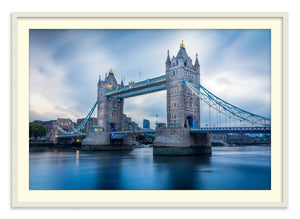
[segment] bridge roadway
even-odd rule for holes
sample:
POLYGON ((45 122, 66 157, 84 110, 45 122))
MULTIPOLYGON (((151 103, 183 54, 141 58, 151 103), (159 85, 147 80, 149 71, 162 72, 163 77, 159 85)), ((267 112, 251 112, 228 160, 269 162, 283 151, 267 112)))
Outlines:
POLYGON ((257 134, 270 134, 271 132, 271 127, 267 126, 265 127, 218 127, 200 128, 191 128, 190 131, 192 133, 232 133, 241 133, 252 134, 250 133, 257 134))
MULTIPOLYGON (((235 133, 254 134, 270 134, 271 132, 271 128, 269 127, 210 127, 208 128, 190 128, 190 133, 205 133, 220 134, 225 133, 223 134, 235 133)), ((125 137, 124 136, 133 134, 150 135, 155 136, 155 130, 150 129, 148 130, 125 131, 119 131, 111 132, 113 140, 115 138, 125 137)))
MULTIPOLYGON (((196 128, 190 128, 190 133, 205 133, 220 134, 224 133, 225 134, 233 133, 254 134, 270 134, 271 132, 271 127, 266 126, 268 127, 216 127, 196 128)), ((134 134, 155 136, 155 130, 151 129, 148 129, 144 130, 123 131, 117 131, 111 132, 111 138, 114 139, 120 138, 129 135, 134 134)), ((70 134, 58 135, 57 138, 69 138, 86 137, 86 133, 79 133, 77 134, 70 134)))

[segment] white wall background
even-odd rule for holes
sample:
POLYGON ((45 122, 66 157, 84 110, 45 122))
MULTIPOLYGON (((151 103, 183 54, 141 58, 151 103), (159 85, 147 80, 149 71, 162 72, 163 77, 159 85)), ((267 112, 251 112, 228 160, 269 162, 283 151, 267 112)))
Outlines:
POLYGON ((96 0, 73 1, 50 0, 14 0, 6 1, 2 0, 0 4, 1 40, 0 39, 1 71, 1 139, 3 139, 1 146, 0 169, 1 177, 0 184, 0 212, 1 218, 41 218, 46 219, 51 218, 141 218, 145 219, 152 218, 223 218, 241 218, 245 219, 262 218, 300 218, 300 167, 299 158, 300 154, 299 133, 299 92, 300 72, 299 68, 300 34, 300 30, 299 26, 300 20, 298 1, 287 0, 283 1, 271 1, 253 0, 249 1, 231 0, 205 0, 207 1, 191 0, 180 1, 170 0, 157 0, 139 1, 135 0, 117 1, 108 0, 104 1, 96 0), (101 11, 112 12, 110 11, 119 12, 193 12, 289 12, 289 115, 290 119, 289 130, 289 207, 285 209, 173 209, 51 209, 11 209, 10 199, 11 191, 11 150, 10 130, 11 92, 11 43, 11 12, 103 12, 101 11))

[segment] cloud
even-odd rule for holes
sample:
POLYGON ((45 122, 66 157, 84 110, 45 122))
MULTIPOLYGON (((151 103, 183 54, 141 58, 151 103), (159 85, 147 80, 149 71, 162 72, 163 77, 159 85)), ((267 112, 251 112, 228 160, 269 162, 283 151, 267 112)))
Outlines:
MULTIPOLYGON (((41 119, 56 119, 57 116, 70 118, 74 120, 87 114, 96 100, 97 82, 100 74, 102 78, 112 67, 119 82, 124 76, 127 84, 130 80, 139 81, 140 72, 142 80, 165 74, 165 63, 168 49, 171 56, 176 56, 178 51, 181 40, 183 40, 188 54, 194 60, 197 52, 201 67, 201 84, 221 98, 237 106, 254 113, 266 116, 270 115, 270 31, 266 30, 30 30, 30 120, 41 119)), ((125 99, 124 112, 141 125, 143 118, 150 118, 152 124, 156 121, 155 114, 159 114, 159 120, 166 123, 166 100, 165 91, 152 94, 125 99)), ((207 111, 203 111, 203 119, 207 119, 207 111)))
MULTIPOLYGON (((207 72, 201 75, 201 83, 214 94, 230 103, 253 113, 264 116, 270 117, 270 104, 271 98, 270 94, 271 84, 271 69, 270 54, 271 50, 270 45, 270 41, 265 39, 268 35, 270 37, 269 31, 248 30, 238 34, 234 41, 222 47, 218 57, 218 65, 214 65, 209 69, 209 73, 207 72)), ((217 63, 211 58, 210 62, 217 63)))
POLYGON ((41 114, 39 118, 47 115, 46 118, 66 117, 75 120, 79 117, 85 117, 96 100, 97 83, 98 75, 105 69, 109 69, 113 64, 113 59, 109 52, 101 49, 101 45, 95 48, 95 43, 101 40, 93 35, 85 37, 86 40, 82 40, 82 33, 73 34, 67 31, 64 35, 59 35, 58 40, 58 44, 53 45, 52 38, 47 42, 43 39, 42 44, 37 42, 32 42, 30 46, 30 110, 35 112, 30 114, 30 120, 36 119, 36 115, 41 114))
POLYGON ((161 91, 154 93, 125 99, 124 106, 124 112, 127 116, 132 117, 134 121, 141 125, 144 118, 150 120, 151 126, 153 128, 155 128, 155 123, 158 122, 166 122, 166 91, 161 91), (158 115, 158 117, 155 116, 158 115))

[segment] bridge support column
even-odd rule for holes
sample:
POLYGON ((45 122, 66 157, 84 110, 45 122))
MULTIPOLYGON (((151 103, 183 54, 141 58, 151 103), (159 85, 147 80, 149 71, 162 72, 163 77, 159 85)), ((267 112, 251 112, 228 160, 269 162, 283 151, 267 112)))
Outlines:
POLYGON ((154 142, 153 149, 153 154, 156 155, 195 155, 206 154, 211 155, 211 134, 207 134, 203 133, 199 134, 191 134, 188 128, 156 128, 156 138, 154 142))
POLYGON ((128 136, 127 135, 124 139, 124 145, 132 145, 133 146, 135 141, 135 137, 132 135, 128 136))
POLYGON ((110 143, 110 133, 108 132, 88 132, 86 138, 83 140, 82 145, 109 145, 110 143))
POLYGON ((87 136, 82 142, 82 150, 100 151, 104 151, 127 150, 132 150, 134 146, 125 144, 121 145, 111 145, 111 137, 110 132, 89 132, 88 131, 87 136))

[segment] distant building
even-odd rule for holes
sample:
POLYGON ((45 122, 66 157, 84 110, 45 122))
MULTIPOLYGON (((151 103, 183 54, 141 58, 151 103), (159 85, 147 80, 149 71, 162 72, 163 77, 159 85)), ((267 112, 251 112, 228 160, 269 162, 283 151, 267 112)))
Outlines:
POLYGON ((228 134, 227 138, 227 142, 230 144, 241 144, 243 143, 243 139, 242 134, 228 134))
POLYGON ((253 138, 252 140, 251 136, 247 135, 243 135, 242 137, 244 145, 245 144, 249 144, 253 143, 253 138))
POLYGON ((139 130, 141 129, 138 125, 138 124, 133 121, 132 121, 131 117, 127 117, 126 114, 123 114, 122 122, 123 124, 122 128, 124 132, 125 131, 135 130, 139 130))
POLYGON ((219 133, 213 133, 212 135, 212 139, 215 140, 226 142, 227 142, 227 134, 219 133))
POLYGON ((70 131, 74 130, 71 128, 75 126, 75 125, 74 121, 73 123, 71 119, 63 118, 57 118, 56 122, 56 126, 57 125, 61 128, 66 131, 70 131))
POLYGON ((76 126, 78 126, 84 119, 85 118, 83 118, 77 119, 77 120, 76 124, 77 122, 76 126))
POLYGON ((227 134, 227 143, 232 144, 246 144, 244 145, 251 144, 270 144, 271 142, 270 135, 263 135, 257 134, 259 135, 253 134, 252 135, 246 134, 227 134))
POLYGON ((143 128, 146 129, 150 129, 150 121, 146 119, 143 119, 143 128))
POLYGON ((131 118, 126 116, 126 114, 123 114, 122 120, 123 122, 122 121, 123 125, 123 128, 122 126, 123 131, 127 131, 131 129, 129 129, 129 125, 131 122, 131 118))
POLYGON ((46 133, 48 133, 52 130, 53 126, 52 122, 51 124, 48 124, 44 125, 46 129, 46 133))

